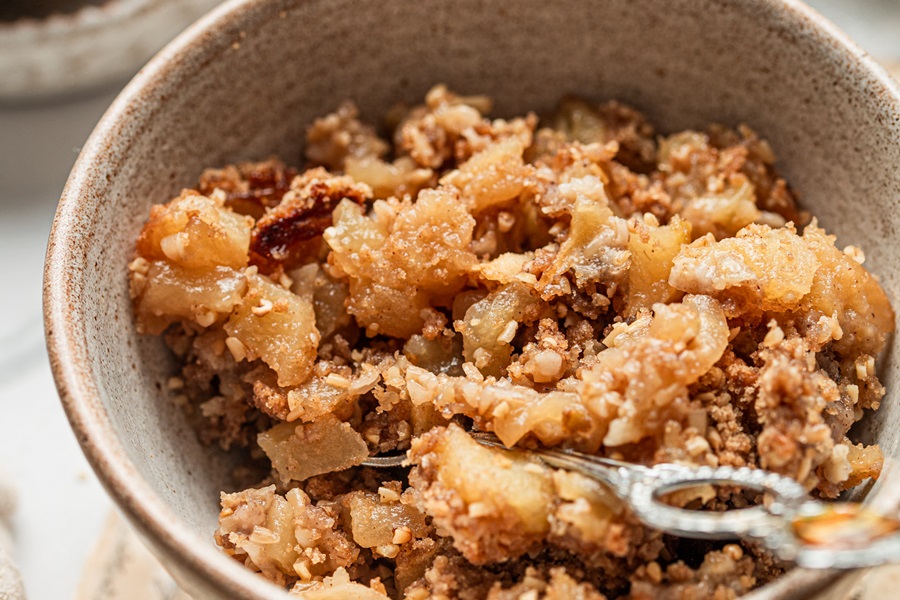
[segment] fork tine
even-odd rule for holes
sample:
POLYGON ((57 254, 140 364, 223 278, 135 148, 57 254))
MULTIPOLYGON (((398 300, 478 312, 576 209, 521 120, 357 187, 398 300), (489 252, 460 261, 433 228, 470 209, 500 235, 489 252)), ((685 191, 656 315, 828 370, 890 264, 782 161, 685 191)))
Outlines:
MULTIPOLYGON (((608 459, 586 455, 572 451, 549 449, 525 450, 518 448, 507 448, 494 434, 487 432, 471 432, 472 438, 484 446, 501 448, 511 451, 534 456, 552 467, 576 471, 615 485, 619 482, 615 472, 619 467, 635 468, 635 466, 608 459)), ((390 468, 402 466, 409 466, 405 452, 400 454, 383 456, 372 456, 362 462, 361 466, 380 468, 390 468)))
POLYGON ((371 456, 362 462, 360 466, 379 468, 390 468, 402 466, 406 463, 407 457, 405 453, 385 456, 371 456))

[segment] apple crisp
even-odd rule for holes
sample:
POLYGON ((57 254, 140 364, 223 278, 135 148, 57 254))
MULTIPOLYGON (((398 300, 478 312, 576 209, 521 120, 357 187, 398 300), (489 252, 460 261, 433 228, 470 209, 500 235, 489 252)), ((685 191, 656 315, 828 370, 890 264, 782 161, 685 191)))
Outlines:
MULTIPOLYGON (((474 442, 467 430, 493 431, 507 447, 560 447, 631 462, 764 468, 794 478, 818 497, 831 498, 880 474, 882 451, 847 438, 851 426, 879 404, 885 392, 874 364, 895 324, 889 300, 856 247, 841 248, 799 204, 774 167, 773 149, 746 126, 660 135, 640 112, 617 102, 597 104, 566 97, 548 118, 491 119, 489 98, 459 96, 437 85, 421 105, 392 110, 381 131, 363 121, 350 101, 310 125, 303 169, 273 159, 205 171, 196 187, 153 209, 137 243, 129 275, 138 329, 164 338, 183 366, 168 385, 206 443, 243 450, 269 473, 252 488, 223 494, 216 541, 226 553, 273 582, 306 599, 453 598, 471 599, 734 598, 781 574, 785 567, 751 544, 685 540, 644 528, 610 491, 593 480, 474 442), (407 452, 411 467, 381 470, 359 466, 370 455, 407 452)), ((746 506, 758 500, 742 490, 706 486, 675 493, 670 501, 684 507, 712 510, 746 506)))

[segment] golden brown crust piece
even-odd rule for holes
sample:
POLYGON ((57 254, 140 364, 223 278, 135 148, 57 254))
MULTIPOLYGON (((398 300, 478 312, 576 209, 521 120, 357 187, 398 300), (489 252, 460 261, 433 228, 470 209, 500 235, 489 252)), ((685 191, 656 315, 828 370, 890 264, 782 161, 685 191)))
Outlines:
POLYGON ((345 199, 362 204, 373 194, 367 185, 357 183, 348 176, 333 176, 322 168, 309 170, 292 181, 290 189, 278 204, 257 221, 253 231, 250 247, 251 263, 257 265, 265 272, 269 272, 279 265, 290 267, 304 258, 303 251, 311 249, 306 243, 319 237, 332 223, 332 214, 338 203, 345 199))
POLYGON ((201 176, 197 189, 203 196, 210 196, 218 189, 225 193, 224 205, 238 213, 257 218, 261 217, 267 208, 277 206, 290 188, 290 184, 297 174, 297 170, 287 166, 279 160, 273 158, 266 161, 254 163, 245 163, 235 166, 230 165, 222 169, 206 169, 201 176))

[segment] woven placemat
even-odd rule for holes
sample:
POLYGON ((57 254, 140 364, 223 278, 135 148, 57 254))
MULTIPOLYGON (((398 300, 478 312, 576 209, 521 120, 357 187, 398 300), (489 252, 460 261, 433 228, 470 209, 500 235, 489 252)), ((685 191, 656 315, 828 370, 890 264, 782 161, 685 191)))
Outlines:
POLYGON ((5 471, 0 471, 0 600, 24 600, 25 593, 21 577, 12 555, 13 547, 13 540, 10 530, 10 520, 16 506, 17 500, 13 483, 5 471))
POLYGON ((113 510, 108 516, 94 548, 85 564, 82 578, 75 595, 75 600, 191 600, 190 596, 180 590, 176 584, 117 511, 113 510))

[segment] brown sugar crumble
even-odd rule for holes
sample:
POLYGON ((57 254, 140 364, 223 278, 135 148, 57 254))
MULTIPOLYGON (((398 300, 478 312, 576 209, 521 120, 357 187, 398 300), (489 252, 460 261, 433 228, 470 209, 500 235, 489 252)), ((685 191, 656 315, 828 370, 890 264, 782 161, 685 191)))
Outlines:
MULTIPOLYGON (((894 326, 894 313, 877 279, 865 270, 860 249, 843 249, 805 212, 775 168, 772 148, 747 127, 659 135, 640 113, 616 101, 598 105, 567 97, 550 118, 489 119, 489 98, 459 96, 437 85, 419 106, 391 111, 384 138, 348 102, 310 126, 303 170, 272 160, 205 171, 198 186, 153 209, 136 245, 129 277, 139 331, 163 336, 183 367, 167 386, 197 422, 202 440, 271 464, 271 474, 252 489, 222 494, 217 543, 238 561, 301 597, 311 599, 676 599, 732 599, 782 574, 786 568, 751 544, 676 539, 645 527, 600 483, 474 442, 465 429, 493 431, 505 445, 562 447, 632 462, 762 467, 796 479, 817 497, 830 498, 881 473, 882 451, 847 438, 849 428, 885 396, 874 364, 894 326), (380 470, 359 466, 370 454, 407 451, 412 467, 380 470)), ((682 492, 674 502, 695 508, 743 507, 754 500, 734 489, 682 492)))

